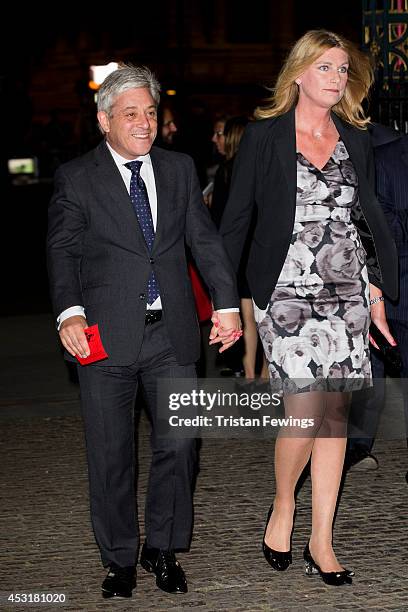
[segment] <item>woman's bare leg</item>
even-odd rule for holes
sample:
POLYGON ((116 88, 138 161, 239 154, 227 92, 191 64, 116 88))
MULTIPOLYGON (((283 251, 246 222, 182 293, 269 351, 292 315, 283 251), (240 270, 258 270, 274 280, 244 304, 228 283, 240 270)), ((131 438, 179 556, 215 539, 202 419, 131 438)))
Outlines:
POLYGON ((350 399, 350 393, 332 393, 326 393, 326 406, 325 421, 322 425, 323 431, 318 433, 314 443, 311 464, 312 494, 312 532, 310 540, 310 550, 313 558, 323 571, 339 571, 343 569, 337 560, 332 547, 332 533, 334 516, 342 474, 347 439, 346 432, 348 407, 350 399), (331 435, 338 436, 343 433, 344 437, 325 437, 331 435))
POLYGON ((310 457, 315 441, 314 435, 319 427, 324 414, 325 400, 323 392, 310 392, 285 396, 285 417, 291 416, 295 418, 314 418, 316 426, 308 431, 297 430, 281 432, 276 441, 275 450, 275 463, 276 493, 274 501, 274 509, 265 534, 265 542, 272 549, 283 552, 290 550, 290 538, 293 525, 293 517, 295 506, 294 492, 297 482, 310 457))
POLYGON ((256 353, 257 351, 258 335, 254 315, 252 299, 248 298, 243 298, 241 301, 241 312, 243 320, 243 327, 244 355, 242 359, 245 374, 245 378, 250 379, 254 379, 255 375, 256 353))
POLYGON ((262 369, 260 374, 260 378, 268 380, 269 378, 268 364, 264 352, 263 353, 263 358, 262 369))

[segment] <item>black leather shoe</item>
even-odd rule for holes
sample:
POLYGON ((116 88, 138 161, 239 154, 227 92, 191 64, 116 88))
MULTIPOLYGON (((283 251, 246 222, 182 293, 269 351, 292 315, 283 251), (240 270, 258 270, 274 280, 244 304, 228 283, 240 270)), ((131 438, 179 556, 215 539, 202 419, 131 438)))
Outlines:
POLYGON ((355 447, 347 450, 345 458, 344 466, 345 470, 352 471, 369 471, 378 469, 379 466, 377 458, 369 452, 367 448, 361 445, 355 445, 355 447))
POLYGON ((323 572, 320 567, 316 564, 311 555, 308 542, 303 553, 305 565, 305 571, 306 575, 311 576, 319 574, 326 585, 335 586, 341 586, 345 584, 352 584, 352 576, 354 576, 354 572, 346 569, 338 572, 323 572))
POLYGON ((141 551, 140 564, 147 572, 156 574, 156 585, 162 590, 169 593, 186 593, 188 589, 185 575, 183 570, 176 558, 173 550, 163 550, 155 548, 150 548, 144 543, 141 551))
POLYGON ((106 577, 102 584, 102 595, 104 599, 113 598, 128 598, 132 597, 132 591, 136 586, 136 570, 135 566, 120 567, 115 564, 112 564, 106 577))
POLYGON ((267 561, 272 568, 278 571, 285 571, 289 566, 292 562, 292 555, 291 550, 285 552, 277 551, 269 547, 265 542, 265 538, 266 532, 270 517, 272 513, 273 509, 273 504, 269 510, 267 518, 266 523, 263 539, 262 548, 264 556, 267 561))

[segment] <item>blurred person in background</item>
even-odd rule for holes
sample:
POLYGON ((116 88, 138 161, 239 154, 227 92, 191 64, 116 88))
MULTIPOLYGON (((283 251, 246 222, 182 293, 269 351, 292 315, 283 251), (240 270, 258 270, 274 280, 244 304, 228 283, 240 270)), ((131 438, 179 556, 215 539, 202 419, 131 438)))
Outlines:
POLYGON ((174 111, 168 102, 165 102, 161 108, 158 116, 159 133, 156 145, 170 150, 175 148, 175 140, 178 130, 176 123, 175 115, 174 111))
MULTIPOLYGON (((381 412, 384 406, 386 391, 385 379, 386 373, 384 359, 380 352, 374 347, 370 345, 370 353, 373 378, 373 387, 362 391, 353 395, 349 416, 349 433, 344 466, 345 470, 376 470, 379 465, 377 457, 372 453, 375 436, 378 428, 381 412)), ((405 262, 403 242, 400 231, 395 232, 395 219, 400 213, 393 214, 396 208, 401 209, 408 208, 408 200, 403 195, 405 191, 398 188, 398 181, 405 182, 406 170, 405 164, 400 161, 405 159, 404 147, 390 146, 384 146, 399 140, 402 136, 400 132, 390 127, 372 121, 368 126, 373 147, 376 166, 376 182, 377 198, 382 206, 396 243, 400 261, 400 293, 404 292, 405 262), (390 154, 388 161, 384 154, 390 154)), ((385 303, 388 320, 394 319, 398 309, 395 304, 386 299, 385 303)), ((397 332, 390 323, 395 336, 402 350, 403 346, 397 332)), ((401 311, 403 320, 408 317, 403 307, 401 311)), ((395 376, 396 372, 387 372, 395 376)))
MULTIPOLYGON (((400 373, 387 371, 392 376, 399 375, 401 379, 404 418, 405 432, 408 444, 408 136, 397 133, 392 134, 390 129, 382 126, 381 136, 388 139, 384 144, 380 144, 374 148, 376 172, 377 197, 396 243, 398 255, 399 285, 399 295, 397 300, 391 300, 385 295, 385 309, 390 326, 399 346, 402 365, 400 373)), ((352 404, 350 416, 350 427, 356 427, 361 433, 350 438, 346 455, 345 468, 353 470, 378 469, 378 460, 371 452, 385 400, 386 392, 385 378, 387 370, 383 357, 374 347, 371 352, 374 381, 374 388, 356 395, 356 402, 352 404)))
POLYGON ((213 134, 211 140, 213 144, 213 148, 212 163, 206 168, 207 182, 206 188, 204 191, 204 201, 208 207, 212 207, 212 196, 214 185, 214 180, 216 172, 219 166, 225 159, 225 137, 224 130, 227 119, 226 115, 219 115, 214 123, 213 130, 213 134))
POLYGON ((214 131, 211 140, 214 143, 216 150, 220 156, 225 156, 225 125, 227 121, 227 116, 221 116, 215 121, 214 126, 214 131))

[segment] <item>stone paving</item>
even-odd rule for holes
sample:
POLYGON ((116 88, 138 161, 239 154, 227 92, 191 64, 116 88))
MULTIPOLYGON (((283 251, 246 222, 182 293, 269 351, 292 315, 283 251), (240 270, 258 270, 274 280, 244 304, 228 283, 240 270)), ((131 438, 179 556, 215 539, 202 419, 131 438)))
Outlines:
MULTIPOLYGON (((139 569, 137 590, 130 601, 103 601, 100 594, 100 584, 106 573, 100 563, 89 520, 87 478, 83 434, 76 386, 68 381, 57 344, 48 328, 51 319, 46 316, 1 319, 0 328, 7 343, 7 357, 2 357, 0 421, 1 427, 1 545, 0 549, 1 593, 64 593, 68 601, 63 605, 17 605, 1 601, 0 609, 11 610, 48 609, 92 612, 98 610, 153 610, 263 611, 391 610, 408 610, 407 516, 408 488, 405 478, 408 462, 404 441, 378 441, 374 450, 381 465, 377 472, 350 472, 345 481, 335 528, 335 547, 341 561, 356 572, 353 585, 338 589, 326 587, 319 577, 307 577, 303 574, 302 553, 310 528, 310 480, 306 479, 298 497, 293 547, 294 562, 286 573, 273 572, 262 557, 261 544, 266 514, 274 493, 273 462, 273 440, 203 439, 195 499, 195 526, 191 552, 178 555, 189 579, 189 593, 183 596, 167 595, 157 589, 152 576, 139 569), (31 348, 27 352, 19 335, 24 333, 31 348)), ((140 426, 139 512, 143 529, 142 512, 149 459, 148 426, 143 417, 140 426)))

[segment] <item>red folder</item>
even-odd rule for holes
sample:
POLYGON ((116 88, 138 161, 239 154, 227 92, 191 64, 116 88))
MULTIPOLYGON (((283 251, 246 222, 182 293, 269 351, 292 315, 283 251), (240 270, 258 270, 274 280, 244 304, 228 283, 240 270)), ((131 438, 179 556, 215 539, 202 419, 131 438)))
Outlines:
POLYGON ((99 331, 98 324, 94 325, 86 328, 83 328, 91 351, 89 356, 85 358, 76 355, 77 359, 81 365, 86 365, 107 358, 108 356, 102 344, 99 331))
POLYGON ((188 266, 195 302, 197 312, 199 321, 202 322, 209 320, 212 315, 212 305, 210 297, 198 272, 193 264, 189 262, 188 266))

